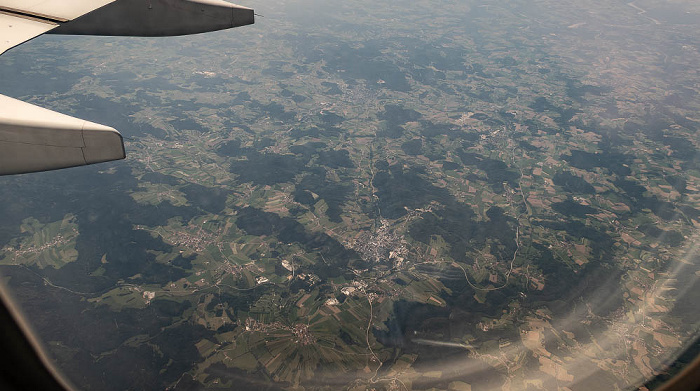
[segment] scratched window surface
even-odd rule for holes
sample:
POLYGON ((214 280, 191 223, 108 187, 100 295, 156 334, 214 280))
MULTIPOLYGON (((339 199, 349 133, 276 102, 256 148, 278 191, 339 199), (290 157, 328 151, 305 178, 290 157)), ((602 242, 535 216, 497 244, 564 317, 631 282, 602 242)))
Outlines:
POLYGON ((87 167, 0 178, 0 273, 57 365, 75 385, 86 390, 165 389, 226 389, 470 390, 631 389, 653 381, 694 342, 700 322, 700 262, 698 228, 700 224, 700 6, 693 1, 432 1, 298 1, 245 3, 261 15, 252 26, 202 35, 169 38, 41 37, 0 56, 0 93, 118 129, 125 137, 127 160, 87 167))

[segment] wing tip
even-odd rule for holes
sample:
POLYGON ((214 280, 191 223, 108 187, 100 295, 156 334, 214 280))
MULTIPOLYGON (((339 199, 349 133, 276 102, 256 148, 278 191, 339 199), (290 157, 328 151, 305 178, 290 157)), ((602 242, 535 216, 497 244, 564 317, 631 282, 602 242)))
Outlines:
POLYGON ((125 159, 126 155, 123 141, 123 137, 116 129, 102 125, 93 123, 89 123, 90 127, 83 129, 83 138, 85 145, 83 149, 83 153, 86 164, 92 164, 125 159))

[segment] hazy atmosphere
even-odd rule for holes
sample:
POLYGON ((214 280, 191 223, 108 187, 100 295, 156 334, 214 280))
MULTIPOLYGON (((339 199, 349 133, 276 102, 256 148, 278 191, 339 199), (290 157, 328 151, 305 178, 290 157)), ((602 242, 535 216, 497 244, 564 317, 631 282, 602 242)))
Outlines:
POLYGON ((93 166, 0 178, 0 273, 54 359, 72 382, 84 390, 166 389, 335 390, 475 390, 622 389, 658 385, 660 373, 694 343, 699 325, 700 127, 700 5, 690 1, 354 1, 241 2, 260 14, 254 25, 207 34, 168 38, 42 36, 0 56, 0 93, 66 114, 115 127, 125 138, 127 160, 93 166))

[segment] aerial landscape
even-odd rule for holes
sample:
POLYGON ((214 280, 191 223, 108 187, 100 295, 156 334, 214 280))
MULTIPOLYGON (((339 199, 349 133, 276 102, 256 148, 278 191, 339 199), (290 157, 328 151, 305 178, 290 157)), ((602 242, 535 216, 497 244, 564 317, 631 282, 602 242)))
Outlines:
POLYGON ((691 1, 456 1, 435 2, 286 0, 245 4, 262 14, 253 26, 189 37, 151 38, 44 36, 0 56, 0 92, 49 109, 112 126, 124 134, 127 160, 86 167, 0 178, 0 274, 58 366, 74 384, 85 390, 167 389, 334 390, 570 390, 655 388, 674 360, 694 345, 700 324, 700 153, 700 5, 691 1))

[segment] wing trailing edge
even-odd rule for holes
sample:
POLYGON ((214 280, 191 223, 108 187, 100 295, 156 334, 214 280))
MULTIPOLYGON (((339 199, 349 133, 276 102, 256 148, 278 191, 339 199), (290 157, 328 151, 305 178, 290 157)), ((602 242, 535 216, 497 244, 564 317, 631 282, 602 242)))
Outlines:
POLYGON ((254 24, 254 13, 253 9, 233 4, 220 0, 117 0, 104 6, 61 25, 48 33, 55 34, 95 35, 118 36, 172 36, 194 34, 219 30, 254 24))
POLYGON ((51 170, 124 159, 125 153, 122 137, 115 129, 41 108, 15 99, 0 95, 0 175, 7 175, 51 170))

